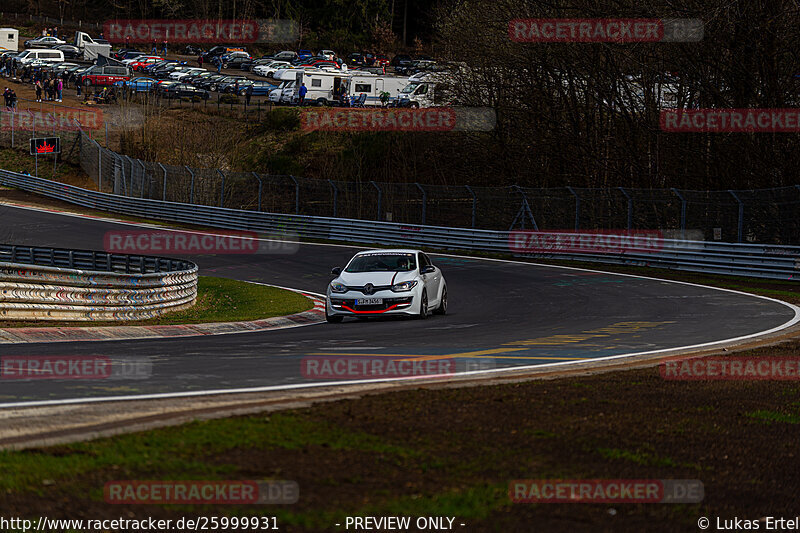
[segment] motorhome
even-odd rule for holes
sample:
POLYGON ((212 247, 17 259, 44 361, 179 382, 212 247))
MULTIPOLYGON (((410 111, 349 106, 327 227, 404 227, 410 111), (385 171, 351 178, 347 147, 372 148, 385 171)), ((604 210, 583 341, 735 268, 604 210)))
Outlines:
POLYGON ((418 108, 444 106, 451 104, 453 99, 452 88, 454 80, 451 74, 444 72, 422 72, 408 77, 408 83, 400 92, 398 105, 418 108))
MULTIPOLYGON (((285 69, 276 72, 273 77, 279 81, 293 81, 300 84, 306 84, 307 92, 305 100, 309 103, 314 103, 318 105, 329 105, 337 101, 342 87, 346 82, 349 76, 347 72, 332 71, 316 69, 285 69)), ((296 102, 296 98, 291 98, 290 103, 296 102)), ((296 85, 299 89, 300 85, 296 85)))
POLYGON ((355 98, 365 94, 366 98, 364 105, 369 106, 381 106, 386 102, 387 104, 396 102, 400 96, 402 91, 409 84, 409 78, 400 76, 388 76, 350 71, 350 75, 347 79, 346 88, 348 96, 355 98), (385 92, 389 95, 383 101, 381 97, 385 92))

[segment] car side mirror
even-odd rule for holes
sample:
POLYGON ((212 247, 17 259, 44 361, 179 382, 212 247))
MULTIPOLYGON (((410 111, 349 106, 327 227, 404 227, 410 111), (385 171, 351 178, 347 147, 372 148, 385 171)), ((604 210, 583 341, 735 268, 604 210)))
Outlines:
POLYGON ((428 265, 421 268, 420 271, 421 274, 426 274, 435 272, 435 267, 431 265, 428 265))
POLYGON ((341 274, 342 270, 342 268, 338 267, 336 267, 331 270, 331 274, 337 276, 341 274))

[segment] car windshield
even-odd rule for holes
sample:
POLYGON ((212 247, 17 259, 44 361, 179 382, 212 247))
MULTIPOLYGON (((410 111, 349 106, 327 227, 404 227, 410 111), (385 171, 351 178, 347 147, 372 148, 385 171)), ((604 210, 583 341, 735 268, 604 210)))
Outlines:
POLYGON ((414 254, 410 253, 406 254, 367 254, 356 256, 345 269, 346 272, 351 273, 376 272, 405 272, 415 270, 416 264, 414 254))
POLYGON ((411 83, 405 87, 401 90, 401 94, 409 94, 413 93, 415 89, 419 87, 421 85, 418 83, 411 83))

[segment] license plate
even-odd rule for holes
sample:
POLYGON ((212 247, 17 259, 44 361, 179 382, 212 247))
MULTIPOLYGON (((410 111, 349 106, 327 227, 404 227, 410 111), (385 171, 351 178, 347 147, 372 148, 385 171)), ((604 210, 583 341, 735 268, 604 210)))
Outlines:
POLYGON ((364 298, 360 299, 356 299, 356 305, 382 305, 383 303, 383 299, 381 298, 364 298))

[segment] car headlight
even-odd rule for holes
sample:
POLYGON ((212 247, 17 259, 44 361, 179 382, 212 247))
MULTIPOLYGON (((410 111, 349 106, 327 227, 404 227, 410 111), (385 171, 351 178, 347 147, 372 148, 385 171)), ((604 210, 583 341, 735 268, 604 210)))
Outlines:
POLYGON ((403 282, 393 285, 391 290, 394 292, 407 292, 411 290, 419 283, 415 280, 411 281, 407 281, 403 282))
POLYGON ((345 293, 349 290, 347 288, 344 284, 337 282, 332 282, 330 286, 332 292, 337 293, 345 293))

